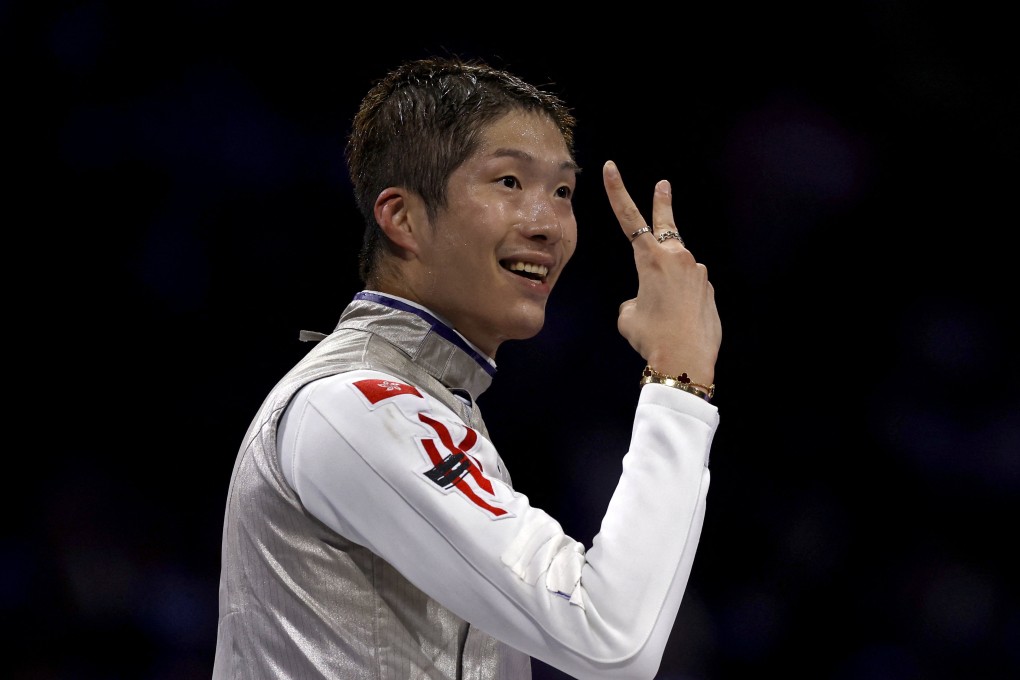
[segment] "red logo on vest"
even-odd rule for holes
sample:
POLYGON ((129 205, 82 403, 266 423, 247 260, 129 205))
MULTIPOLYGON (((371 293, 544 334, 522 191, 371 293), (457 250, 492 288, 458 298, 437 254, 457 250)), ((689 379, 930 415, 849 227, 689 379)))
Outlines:
POLYGON ((421 398, 423 398, 420 392, 414 387, 410 385, 390 380, 368 379, 364 379, 353 383, 373 405, 388 398, 405 394, 409 394, 421 398))

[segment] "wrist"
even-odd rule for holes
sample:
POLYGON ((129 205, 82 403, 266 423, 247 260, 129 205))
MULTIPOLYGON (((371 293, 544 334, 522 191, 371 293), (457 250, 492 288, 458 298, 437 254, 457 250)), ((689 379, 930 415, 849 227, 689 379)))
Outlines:
POLYGON ((646 364, 640 382, 641 387, 648 384, 660 384, 687 392, 710 402, 715 397, 715 384, 706 385, 694 382, 688 377, 687 373, 682 373, 678 375, 669 375, 660 372, 646 364))

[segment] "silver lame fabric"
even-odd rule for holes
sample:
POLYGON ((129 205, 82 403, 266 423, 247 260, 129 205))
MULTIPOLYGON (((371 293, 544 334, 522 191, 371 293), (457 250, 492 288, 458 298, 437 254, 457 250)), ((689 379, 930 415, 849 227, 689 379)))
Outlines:
POLYGON ((401 376, 448 405, 482 434, 488 435, 475 401, 493 380, 482 363, 438 331, 433 318, 357 297, 344 311, 336 329, 311 349, 272 389, 248 429, 235 462, 225 512, 219 593, 219 622, 212 680, 347 678, 397 679, 530 680, 531 658, 476 629, 421 591, 377 555, 335 533, 305 510, 280 469, 276 438, 278 421, 292 396, 308 382, 344 371, 372 368, 401 376), (451 388, 471 394, 471 406, 454 397, 451 388))

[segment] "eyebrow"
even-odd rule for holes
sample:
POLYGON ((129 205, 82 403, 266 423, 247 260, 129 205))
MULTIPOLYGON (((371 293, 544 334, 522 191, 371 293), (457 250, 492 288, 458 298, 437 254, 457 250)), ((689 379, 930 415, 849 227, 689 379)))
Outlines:
MULTIPOLYGON (((513 148, 496 148, 491 155, 494 157, 511 157, 530 162, 536 160, 532 154, 513 148)), ((574 160, 570 159, 562 162, 559 169, 572 171, 576 174, 580 173, 581 168, 574 160)))

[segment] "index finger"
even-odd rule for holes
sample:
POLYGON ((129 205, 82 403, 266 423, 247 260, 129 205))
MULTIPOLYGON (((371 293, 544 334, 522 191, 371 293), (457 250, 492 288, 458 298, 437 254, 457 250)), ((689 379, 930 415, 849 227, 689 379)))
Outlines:
POLYGON ((646 226, 652 226, 645 219, 627 191, 617 167, 613 161, 609 160, 604 164, 603 176, 606 193, 612 208, 626 237, 630 240, 634 232, 646 226))

